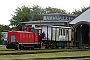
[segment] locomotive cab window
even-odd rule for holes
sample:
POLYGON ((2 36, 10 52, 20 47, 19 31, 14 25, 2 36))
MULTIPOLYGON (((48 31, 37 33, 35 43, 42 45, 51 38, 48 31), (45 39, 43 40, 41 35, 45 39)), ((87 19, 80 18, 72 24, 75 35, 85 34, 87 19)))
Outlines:
POLYGON ((31 27, 30 32, 34 32, 34 28, 32 28, 31 27))

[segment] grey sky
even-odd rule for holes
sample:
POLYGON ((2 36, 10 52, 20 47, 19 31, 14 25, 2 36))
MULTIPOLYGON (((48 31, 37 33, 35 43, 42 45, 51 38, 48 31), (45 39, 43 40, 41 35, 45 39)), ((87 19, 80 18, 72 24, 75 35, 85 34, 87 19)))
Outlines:
POLYGON ((48 6, 57 8, 64 9, 69 12, 71 12, 75 9, 80 9, 82 7, 86 7, 90 5, 90 0, 0 0, 0 21, 1 19, 0 24, 8 25, 9 23, 8 19, 9 21, 12 17, 11 13, 12 15, 14 10, 15 11, 16 8, 19 7, 23 6, 24 5, 29 6, 38 5, 45 8, 45 7, 49 7, 48 6))

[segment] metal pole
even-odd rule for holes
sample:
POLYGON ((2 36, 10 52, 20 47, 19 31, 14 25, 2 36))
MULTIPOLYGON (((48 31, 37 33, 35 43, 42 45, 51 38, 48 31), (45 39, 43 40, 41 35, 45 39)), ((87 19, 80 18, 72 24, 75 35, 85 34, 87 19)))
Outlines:
POLYGON ((48 25, 47 27, 47 42, 48 40, 48 25))
POLYGON ((40 28, 41 26, 41 19, 42 13, 40 9, 40 11, 40 28))

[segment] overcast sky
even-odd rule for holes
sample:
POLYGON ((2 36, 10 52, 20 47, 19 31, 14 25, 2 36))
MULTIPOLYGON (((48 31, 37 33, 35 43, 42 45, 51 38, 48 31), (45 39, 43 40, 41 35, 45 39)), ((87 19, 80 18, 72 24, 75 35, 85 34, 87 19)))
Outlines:
POLYGON ((81 9, 81 7, 88 7, 90 4, 90 0, 0 0, 0 24, 7 25, 9 24, 9 21, 12 17, 11 13, 12 15, 14 10, 15 11, 16 8, 17 10, 17 7, 20 7, 24 5, 29 6, 30 6, 30 7, 34 5, 38 5, 45 8, 45 7, 49 7, 48 6, 57 8, 64 9, 69 12, 71 12, 75 9, 81 9))

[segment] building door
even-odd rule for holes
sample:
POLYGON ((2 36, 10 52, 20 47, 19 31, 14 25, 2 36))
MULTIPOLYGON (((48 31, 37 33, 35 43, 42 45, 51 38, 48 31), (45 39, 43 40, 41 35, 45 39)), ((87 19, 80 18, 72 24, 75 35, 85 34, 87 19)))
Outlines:
POLYGON ((89 45, 88 41, 89 43, 89 35, 88 37, 89 31, 89 25, 85 24, 81 24, 77 26, 76 29, 76 46, 79 46, 79 44, 88 44, 89 45))

